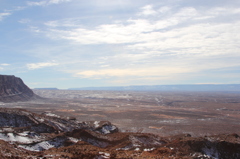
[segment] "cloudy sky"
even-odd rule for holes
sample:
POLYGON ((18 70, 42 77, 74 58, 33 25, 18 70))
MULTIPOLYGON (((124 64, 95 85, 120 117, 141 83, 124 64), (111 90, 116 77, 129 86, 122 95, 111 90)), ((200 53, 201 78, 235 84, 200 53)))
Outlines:
POLYGON ((56 87, 64 89, 73 87, 147 85, 186 84, 240 84, 240 0, 170 0, 166 1, 160 0, 46 0, 0 0, 0 74, 14 75, 23 79, 30 88, 49 87, 56 87))

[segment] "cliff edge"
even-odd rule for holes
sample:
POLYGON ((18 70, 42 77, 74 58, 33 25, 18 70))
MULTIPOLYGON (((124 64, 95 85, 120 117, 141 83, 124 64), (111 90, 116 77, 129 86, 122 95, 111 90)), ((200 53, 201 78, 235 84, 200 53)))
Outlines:
POLYGON ((27 101, 31 99, 37 98, 38 96, 34 94, 32 90, 27 86, 24 83, 21 78, 16 77, 12 75, 0 75, 0 102, 14 102, 23 101, 27 101))

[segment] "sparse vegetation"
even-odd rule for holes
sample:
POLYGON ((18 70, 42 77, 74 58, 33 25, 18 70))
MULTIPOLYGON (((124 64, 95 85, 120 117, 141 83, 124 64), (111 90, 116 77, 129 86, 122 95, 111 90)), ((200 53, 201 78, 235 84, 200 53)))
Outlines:
MULTIPOLYGON (((235 93, 199 92, 166 92, 100 91, 40 90, 34 90, 33 98, 24 98, 27 96, 19 96, 19 91, 16 98, 12 98, 13 91, 9 90, 5 86, 2 92, 5 93, 8 100, 1 103, 0 107, 0 158, 67 158, 71 159, 86 158, 182 158, 226 159, 224 158, 238 159, 240 156, 240 141, 239 134, 240 126, 239 122, 240 116, 240 103, 239 94, 235 93), (23 102, 15 102, 18 99, 23 102), (110 120, 114 125, 109 122, 110 120)), ((10 89, 15 87, 10 84, 10 89)))

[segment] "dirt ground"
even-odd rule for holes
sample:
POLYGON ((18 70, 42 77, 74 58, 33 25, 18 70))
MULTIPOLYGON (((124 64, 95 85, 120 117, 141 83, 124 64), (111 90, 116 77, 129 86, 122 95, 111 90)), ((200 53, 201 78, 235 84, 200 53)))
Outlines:
POLYGON ((227 133, 237 133, 240 129, 240 93, 218 92, 156 92, 124 91, 87 91, 57 90, 33 90, 36 94, 47 99, 44 99, 35 101, 12 103, 0 103, 0 107, 23 108, 37 113, 50 112, 62 116, 69 116, 74 117, 78 120, 83 121, 107 120, 119 127, 122 132, 133 132, 154 133, 163 136, 182 134, 190 134, 193 136, 200 136, 227 133))

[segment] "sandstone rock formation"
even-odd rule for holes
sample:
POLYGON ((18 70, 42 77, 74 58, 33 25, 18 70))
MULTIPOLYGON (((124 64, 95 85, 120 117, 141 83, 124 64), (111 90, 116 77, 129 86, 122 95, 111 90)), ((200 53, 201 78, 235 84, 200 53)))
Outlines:
POLYGON ((24 83, 20 78, 14 76, 6 75, 0 75, 0 102, 11 102, 26 101, 32 99, 39 97, 38 96, 34 94, 32 90, 27 86, 24 83))

